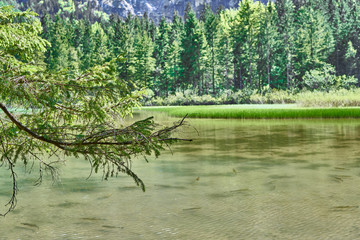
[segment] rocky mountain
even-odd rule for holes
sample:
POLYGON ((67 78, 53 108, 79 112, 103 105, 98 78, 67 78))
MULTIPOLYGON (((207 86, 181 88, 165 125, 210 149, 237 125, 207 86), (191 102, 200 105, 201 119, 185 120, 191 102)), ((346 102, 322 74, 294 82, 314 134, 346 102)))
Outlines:
MULTIPOLYGON (((180 16, 183 16, 188 2, 190 3, 194 11, 199 15, 203 9, 205 4, 209 4, 209 5, 215 13, 219 7, 229 8, 237 8, 241 0, 41 0, 43 1, 35 0, 16 0, 22 10, 25 10, 29 8, 33 10, 42 16, 46 13, 51 15, 55 15, 59 12, 68 16, 72 11, 75 15, 75 16, 80 18, 85 15, 88 16, 98 16, 99 20, 105 11, 106 14, 115 14, 125 18, 129 14, 143 16, 146 11, 147 15, 157 23, 163 15, 169 20, 171 20, 174 13, 176 10, 180 16)), ((14 0, 2 0, 9 3, 14 2, 14 0)), ((265 3, 269 0, 260 0, 265 3)))
MULTIPOLYGON (((107 13, 115 13, 121 16, 126 16, 129 12, 135 15, 143 15, 146 11, 150 18, 155 20, 159 20, 163 15, 168 19, 172 19, 174 11, 178 12, 180 16, 183 16, 187 3, 189 2, 196 13, 199 14, 203 9, 205 4, 209 4, 214 12, 220 7, 229 8, 236 8, 241 0, 99 0, 99 4, 103 10, 107 13)), ((262 2, 267 2, 267 0, 262 0, 262 2)))

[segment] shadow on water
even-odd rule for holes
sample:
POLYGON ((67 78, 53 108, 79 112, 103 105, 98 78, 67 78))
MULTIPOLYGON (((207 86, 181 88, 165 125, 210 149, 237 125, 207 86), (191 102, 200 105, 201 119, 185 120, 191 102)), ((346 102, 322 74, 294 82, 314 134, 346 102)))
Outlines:
POLYGON ((209 197, 214 198, 222 198, 239 197, 246 197, 251 195, 251 190, 247 188, 243 188, 245 189, 240 189, 228 191, 224 192, 216 193, 209 194, 209 197))
POLYGON ((324 164, 326 163, 321 164, 320 162, 319 164, 313 163, 315 164, 310 164, 306 166, 301 167, 301 168, 308 169, 317 170, 321 168, 328 168, 332 166, 329 164, 324 164))

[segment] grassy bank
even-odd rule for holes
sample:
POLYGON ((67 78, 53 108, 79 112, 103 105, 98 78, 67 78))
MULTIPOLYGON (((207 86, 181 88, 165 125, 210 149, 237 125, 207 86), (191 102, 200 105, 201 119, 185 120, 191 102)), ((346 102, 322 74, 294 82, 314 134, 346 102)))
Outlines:
POLYGON ((214 106, 180 106, 158 107, 144 107, 143 110, 148 111, 153 111, 166 112, 171 116, 182 117, 188 114, 188 117, 193 118, 228 118, 251 119, 287 119, 310 118, 360 118, 360 107, 338 108, 301 108, 294 105, 216 105, 214 106))

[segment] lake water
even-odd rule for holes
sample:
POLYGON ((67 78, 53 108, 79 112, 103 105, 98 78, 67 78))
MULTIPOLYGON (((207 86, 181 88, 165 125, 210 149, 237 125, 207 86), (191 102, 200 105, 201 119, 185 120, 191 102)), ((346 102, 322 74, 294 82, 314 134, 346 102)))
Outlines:
MULTIPOLYGON (((129 177, 120 177, 106 181, 101 181, 101 175, 93 175, 88 181, 89 164, 81 159, 69 159, 65 167, 61 167, 61 183, 52 184, 49 176, 41 186, 33 186, 37 176, 35 172, 24 176, 22 167, 17 166, 20 190, 16 210, 0 220, 0 239, 207 239, 360 239, 360 120, 229 120, 189 119, 198 132, 188 127, 179 136, 194 138, 194 142, 184 142, 172 147, 173 154, 169 151, 164 152, 158 159, 150 158, 150 164, 141 159, 133 161, 133 170, 146 182, 147 190, 144 194, 129 177)), ((1 170, 0 203, 6 203, 9 192, 9 173, 1 170)), ((165 123, 176 121, 161 115, 157 119, 165 123)))

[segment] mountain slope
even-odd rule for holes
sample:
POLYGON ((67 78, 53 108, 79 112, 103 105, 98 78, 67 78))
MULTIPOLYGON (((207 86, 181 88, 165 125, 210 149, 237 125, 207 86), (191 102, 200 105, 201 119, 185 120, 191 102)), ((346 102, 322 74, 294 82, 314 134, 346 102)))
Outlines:
MULTIPOLYGON (((22 5, 24 9, 30 8, 42 15, 46 13, 55 14, 61 10, 64 14, 64 10, 70 12, 75 12, 76 17, 81 17, 81 15, 89 15, 90 11, 95 12, 95 16, 101 17, 103 11, 107 14, 115 14, 125 18, 130 13, 133 15, 138 15, 142 16, 146 12, 150 18, 158 22, 163 15, 168 19, 171 20, 174 12, 177 11, 181 17, 184 15, 185 9, 188 2, 190 3, 195 12, 199 15, 205 4, 209 4, 214 12, 220 7, 229 8, 236 8, 241 0, 92 0, 88 1, 84 0, 45 0, 41 1, 35 0, 17 0, 18 3, 22 5)), ((266 4, 267 0, 260 0, 266 4)))

